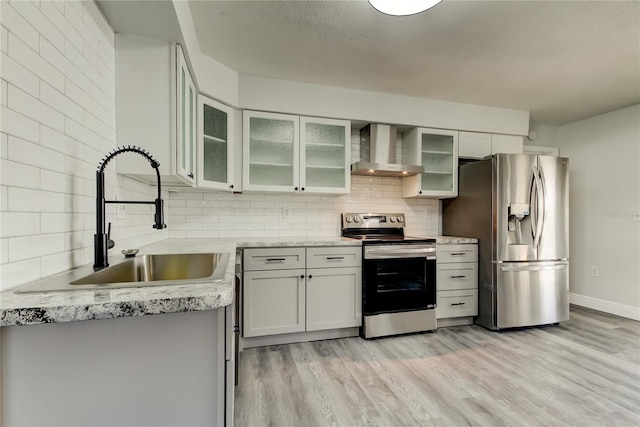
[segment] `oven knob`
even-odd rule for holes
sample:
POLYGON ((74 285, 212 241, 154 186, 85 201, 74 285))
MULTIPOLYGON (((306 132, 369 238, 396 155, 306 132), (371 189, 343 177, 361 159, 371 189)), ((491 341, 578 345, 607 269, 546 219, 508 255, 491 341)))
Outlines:
POLYGON ((357 223, 359 223, 361 220, 359 216, 355 216, 354 218, 354 222, 357 223))
POLYGON ((390 219, 391 222, 394 223, 396 222, 396 218, 395 216, 391 216, 390 219))
POLYGON ((346 216, 346 221, 347 223, 351 223, 353 220, 354 219, 350 216, 348 216, 347 218, 346 216))
POLYGON ((399 221, 397 222, 402 222, 404 221, 404 217, 402 216, 398 216, 397 220, 399 221))

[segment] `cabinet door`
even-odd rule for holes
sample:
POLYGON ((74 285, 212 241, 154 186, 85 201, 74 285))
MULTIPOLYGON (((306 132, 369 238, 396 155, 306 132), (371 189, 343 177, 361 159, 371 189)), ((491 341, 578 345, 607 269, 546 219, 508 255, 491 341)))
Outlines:
POLYGON ((403 139, 403 152, 407 148, 409 153, 403 154, 403 159, 412 163, 424 166, 425 172, 417 175, 403 178, 403 197, 429 197, 444 198, 457 196, 458 136, 458 131, 418 128, 409 133, 408 138, 403 139))
POLYGON ((233 134, 233 109, 225 105, 199 94, 198 110, 197 185, 201 187, 232 191, 234 187, 233 181, 233 159, 234 154, 233 145, 234 141, 233 134))
POLYGON ((350 159, 351 155, 350 138, 350 121, 304 117, 300 117, 300 142, 301 146, 300 153, 300 191, 308 193, 322 193, 345 194, 350 193, 350 159))
POLYGON ((523 153, 523 137, 514 135, 505 135, 493 134, 492 137, 492 149, 491 147, 492 154, 503 153, 519 154, 523 153))
POLYGON ((244 273, 243 337, 252 337, 305 331, 305 269, 295 270, 253 271, 244 273))
POLYGON ((299 179, 299 116, 260 112, 247 111, 243 112, 243 190, 265 191, 296 192, 300 190, 299 179))
POLYGON ((459 134, 459 158, 481 159, 492 154, 492 135, 487 133, 469 132, 460 131, 459 134))
POLYGON ((361 267, 352 267, 350 268, 336 268, 308 269, 307 286, 306 323, 306 330, 310 331, 362 326, 362 298, 361 267))
POLYGON ((177 166, 176 170, 177 174, 192 184, 195 183, 195 177, 196 131, 196 127, 197 91, 185 59, 181 46, 177 45, 176 59, 177 69, 177 121, 177 166))

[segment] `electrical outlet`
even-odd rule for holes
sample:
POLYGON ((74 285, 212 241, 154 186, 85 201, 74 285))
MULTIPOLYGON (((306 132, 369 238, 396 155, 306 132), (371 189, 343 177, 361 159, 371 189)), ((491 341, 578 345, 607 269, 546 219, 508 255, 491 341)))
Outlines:
POLYGON ((291 214, 291 210, 293 210, 289 207, 283 207, 282 210, 282 218, 290 218, 291 214))
POLYGON ((600 274, 599 271, 599 267, 597 266, 591 266, 591 276, 594 278, 599 278, 600 274))
POLYGON ((125 219, 127 215, 126 212, 126 205, 118 205, 116 212, 116 219, 121 220, 125 219))

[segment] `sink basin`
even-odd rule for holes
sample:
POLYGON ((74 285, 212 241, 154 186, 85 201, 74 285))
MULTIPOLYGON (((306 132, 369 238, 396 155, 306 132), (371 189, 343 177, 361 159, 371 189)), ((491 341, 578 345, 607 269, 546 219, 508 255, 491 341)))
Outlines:
POLYGON ((143 255, 128 259, 101 270, 72 281, 43 280, 20 289, 17 293, 41 292, 48 291, 106 289, 189 284, 195 284, 223 278, 226 272, 230 256, 228 253, 206 253, 182 254, 165 254, 143 255))
MULTIPOLYGON (((174 254, 144 255, 126 260, 121 263, 96 272, 80 279, 69 283, 72 285, 103 284, 135 282, 145 282, 187 280, 213 278, 216 268, 220 263, 221 254, 211 253, 202 253, 198 254, 174 254)), ((222 278, 227 265, 225 261, 225 269, 218 268, 218 278, 222 278)))

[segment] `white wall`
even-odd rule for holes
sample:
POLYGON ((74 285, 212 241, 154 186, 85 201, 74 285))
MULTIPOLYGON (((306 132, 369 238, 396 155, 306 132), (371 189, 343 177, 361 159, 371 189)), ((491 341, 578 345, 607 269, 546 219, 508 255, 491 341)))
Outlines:
MULTIPOLYGON (((93 234, 95 230, 95 171, 102 156, 116 146, 114 33, 93 2, 68 1, 50 2, 10 1, 2 0, 0 19, 2 60, 0 64, 1 87, 0 214, 0 289, 4 290, 32 280, 93 262, 93 234)), ((115 251, 152 242, 166 237, 168 233, 154 230, 150 206, 129 205, 116 217, 116 205, 109 205, 107 220, 113 222, 112 236, 116 243, 115 251)), ((132 199, 154 199, 154 189, 114 173, 116 160, 110 163, 106 176, 107 198, 132 199)))
POLYGON ((577 304, 640 320, 640 206, 640 105, 631 107, 559 127, 557 136, 560 155, 570 157, 570 257, 571 261, 570 282, 571 301, 577 304), (592 277, 592 266, 599 268, 599 278, 592 277))

